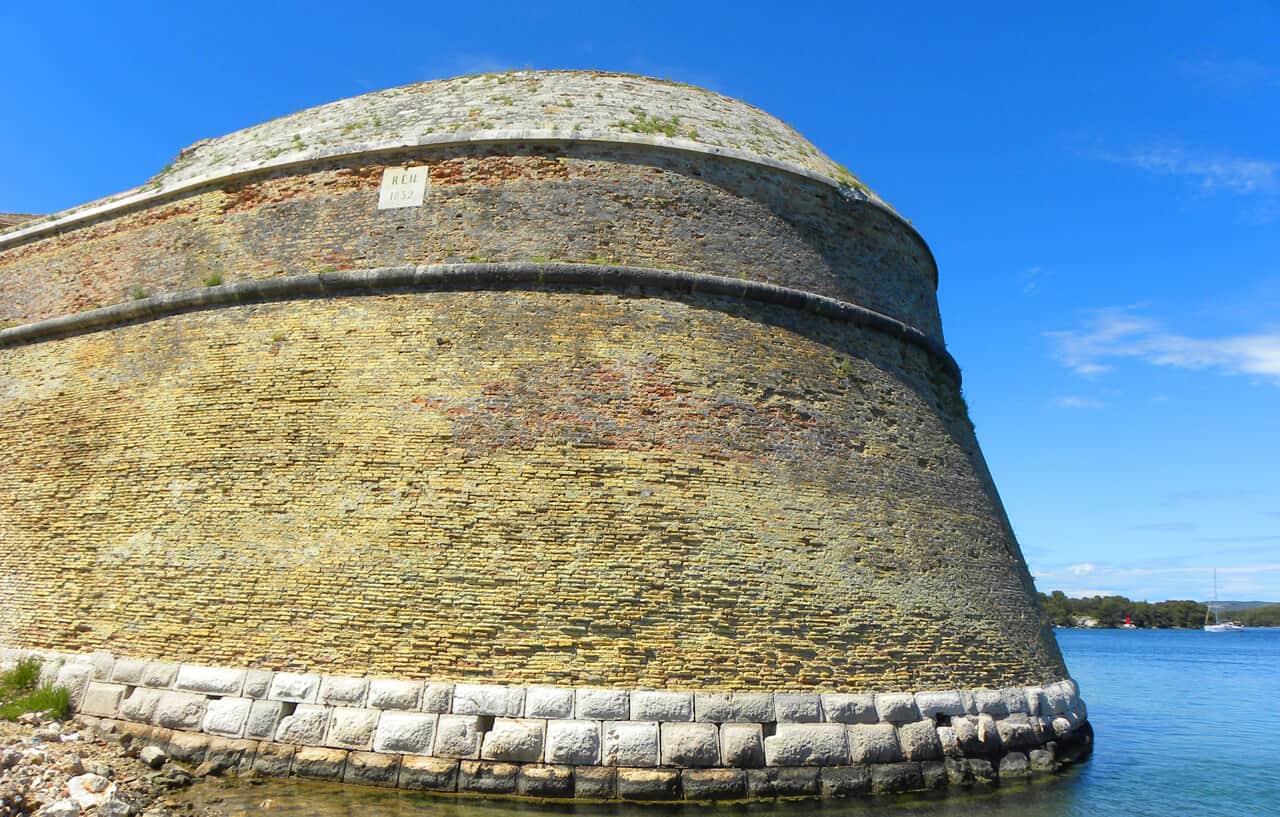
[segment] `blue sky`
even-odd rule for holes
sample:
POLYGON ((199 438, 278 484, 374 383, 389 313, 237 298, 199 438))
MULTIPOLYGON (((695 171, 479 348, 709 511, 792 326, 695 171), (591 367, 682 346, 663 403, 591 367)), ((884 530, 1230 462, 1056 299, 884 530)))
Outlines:
POLYGON ((88 3, 29 4, 0 0, 0 211, 49 212, 140 184, 190 143, 327 101, 414 81, 509 68, 596 68, 670 77, 745 99, 792 123, 827 153, 852 169, 923 231, 941 266, 940 298, 949 348, 964 368, 966 393, 980 440, 1040 589, 1125 594, 1138 598, 1207 598, 1215 565, 1223 598, 1280 600, 1280 24, 1275 3, 1075 3, 1010 10, 1011 4, 893 4, 607 3, 562 4, 88 3))

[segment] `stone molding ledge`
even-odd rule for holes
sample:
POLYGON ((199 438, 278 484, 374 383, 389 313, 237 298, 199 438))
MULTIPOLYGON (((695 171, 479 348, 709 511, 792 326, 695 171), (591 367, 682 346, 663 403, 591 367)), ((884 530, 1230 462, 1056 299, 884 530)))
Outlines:
POLYGON ((497 685, 294 673, 140 660, 101 652, 79 655, 0 649, 0 668, 30 654, 42 658, 44 678, 69 689, 74 709, 104 729, 160 746, 174 758, 195 764, 213 760, 222 769, 441 791, 612 799, 716 799, 891 792, 988 782, 1052 771, 1089 753, 1092 734, 1076 683, 1068 678, 1042 687, 851 694, 668 691, 497 685))
POLYGON ((942 344, 921 330, 895 318, 856 304, 773 284, 701 273, 629 266, 554 262, 545 263, 493 262, 390 267, 249 280, 149 297, 0 330, 0 349, 96 331, 188 312, 232 306, 309 298, 399 293, 510 289, 532 287, 597 288, 610 291, 639 286, 686 294, 723 295, 786 307, 885 333, 926 351, 958 379, 961 369, 942 344))

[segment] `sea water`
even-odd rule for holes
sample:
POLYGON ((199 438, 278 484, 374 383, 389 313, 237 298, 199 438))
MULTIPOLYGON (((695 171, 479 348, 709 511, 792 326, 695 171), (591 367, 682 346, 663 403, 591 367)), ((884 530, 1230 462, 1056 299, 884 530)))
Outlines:
POLYGON ((1115 816, 1248 817, 1280 816, 1280 628, 1224 633, 1166 630, 1063 630, 1057 635, 1069 668, 1081 687, 1097 737, 1093 757, 1063 774, 979 792, 947 791, 945 795, 911 796, 709 807, 554 804, 540 805, 493 800, 457 799, 407 792, 294 781, 200 784, 185 796, 226 817, 263 814, 284 817, 501 817, 505 815, 579 815, 583 817, 684 817, 739 814, 755 817, 794 817, 821 812, 822 817, 1108 817, 1115 816))

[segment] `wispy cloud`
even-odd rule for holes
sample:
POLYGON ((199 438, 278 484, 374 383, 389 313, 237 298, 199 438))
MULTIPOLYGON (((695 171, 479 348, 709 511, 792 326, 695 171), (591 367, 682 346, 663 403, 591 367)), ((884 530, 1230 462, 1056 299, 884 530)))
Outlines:
POLYGON ((1068 409, 1096 409, 1104 407, 1104 403, 1096 399, 1075 395, 1068 395, 1052 399, 1052 404, 1057 407, 1068 409))
POLYGON ((1280 381, 1280 331, 1218 337, 1198 338, 1166 331, 1158 322, 1137 314, 1130 308, 1110 308, 1097 311, 1085 321, 1082 329, 1049 332, 1045 334, 1053 342, 1055 358, 1079 375, 1097 375, 1110 370, 1116 359, 1133 358, 1155 365, 1189 369, 1207 369, 1229 374, 1255 375, 1280 381))
POLYGON ((1163 522, 1134 525, 1130 526, 1129 530, 1142 531, 1149 531, 1166 533, 1185 532, 1190 532, 1197 529, 1197 525, 1193 523, 1184 521, 1174 521, 1170 522, 1163 522))
POLYGON ((1094 572, 1096 568, 1094 564, 1090 563, 1082 563, 1080 564, 1073 565, 1066 569, 1072 574, 1076 576, 1081 576, 1088 575, 1094 572))
MULTIPOLYGON (((1132 598, 1186 598, 1205 599, 1209 597, 1213 586, 1213 568, 1209 566, 1121 567, 1087 563, 1051 569, 1037 569, 1034 574, 1038 586, 1045 591, 1059 589, 1073 597, 1112 595, 1122 595, 1132 598), (1091 568, 1085 572, 1079 569, 1086 566, 1091 568), (1081 581, 1087 576, 1088 585, 1081 581)), ((1261 562, 1260 563, 1217 568, 1220 595, 1227 598, 1280 598, 1280 562, 1261 562)))
POLYGON ((1234 93, 1269 88, 1280 87, 1280 75, 1260 60, 1245 58, 1199 58, 1182 60, 1177 65, 1179 72, 1196 83, 1221 92, 1234 93))
POLYGON ((1106 161, 1132 166, 1156 174, 1189 178, 1205 193, 1224 191, 1239 194, 1273 193, 1280 182, 1280 162, 1264 159, 1238 157, 1165 146, 1152 146, 1124 152, 1101 152, 1098 157, 1106 161))

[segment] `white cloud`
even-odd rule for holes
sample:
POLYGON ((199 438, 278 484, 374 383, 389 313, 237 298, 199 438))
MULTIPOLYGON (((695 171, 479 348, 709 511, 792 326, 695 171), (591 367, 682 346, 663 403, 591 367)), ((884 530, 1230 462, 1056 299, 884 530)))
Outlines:
POLYGON ((1185 177, 1194 180, 1204 192, 1226 191, 1239 194, 1252 194, 1275 191, 1280 180, 1280 162, 1263 159, 1246 158, 1206 153, 1197 153, 1174 147, 1148 147, 1124 153, 1103 153, 1100 157, 1111 162, 1129 165, 1155 174, 1185 177))
POLYGON ((1074 576, 1082 576, 1090 574, 1094 572, 1096 566, 1091 563, 1082 563, 1069 567, 1068 569, 1074 576))
POLYGON ((1051 402, 1056 406, 1060 408, 1073 409, 1093 409, 1102 408, 1104 404, 1098 400, 1076 395, 1069 395, 1056 398, 1051 402))
POLYGON ((1156 321, 1134 314, 1132 308, 1111 308, 1096 311, 1082 329, 1048 332, 1057 359, 1078 374, 1093 376, 1111 370, 1112 362, 1121 358, 1136 358, 1155 365, 1189 369, 1210 369, 1229 374, 1246 374, 1280 379, 1280 331, 1209 338, 1198 338, 1165 331, 1156 321))

